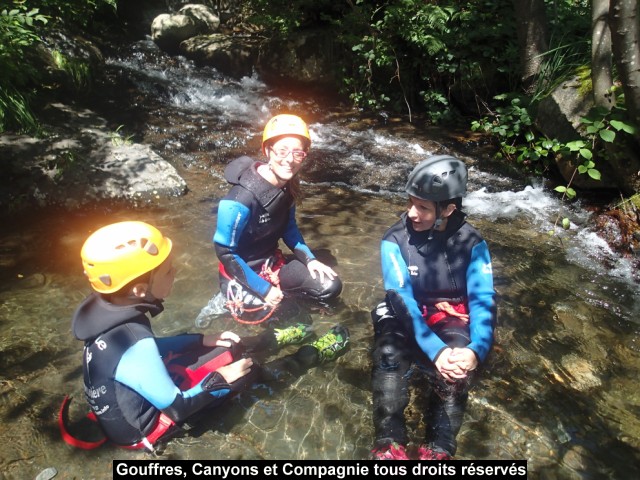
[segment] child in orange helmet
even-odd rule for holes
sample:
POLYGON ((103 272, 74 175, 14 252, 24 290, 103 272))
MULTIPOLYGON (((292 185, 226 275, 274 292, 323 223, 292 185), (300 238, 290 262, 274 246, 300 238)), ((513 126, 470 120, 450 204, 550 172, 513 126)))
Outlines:
MULTIPOLYGON (((348 342, 348 334, 338 342, 333 330, 311 344, 304 345, 295 353, 260 368, 249 355, 261 350, 273 349, 283 345, 302 342, 310 333, 299 326, 266 331, 255 337, 241 339, 233 331, 216 335, 186 334, 163 338, 154 336, 149 320, 163 311, 162 301, 171 293, 175 271, 173 264, 171 240, 154 227, 143 222, 131 221, 108 225, 94 232, 83 245, 81 255, 85 273, 94 291, 79 306, 74 314, 72 328, 74 335, 84 343, 83 364, 85 394, 91 409, 106 437, 114 443, 131 448, 153 448, 153 444, 165 436, 177 424, 206 407, 214 406, 253 382, 259 375, 266 380, 286 374, 295 376, 320 363, 339 357, 348 342), (286 371, 277 370, 286 364, 286 371)), ((63 429, 64 439, 77 446, 83 446, 83 442, 77 442, 63 429)))

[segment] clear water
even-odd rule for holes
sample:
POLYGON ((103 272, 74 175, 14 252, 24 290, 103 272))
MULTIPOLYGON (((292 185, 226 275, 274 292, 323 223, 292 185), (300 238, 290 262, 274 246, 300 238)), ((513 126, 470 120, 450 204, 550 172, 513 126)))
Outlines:
MULTIPOLYGON (((219 175, 227 161, 242 153, 257 154, 259 124, 285 105, 306 112, 313 120, 314 158, 305 171, 307 197, 299 212, 299 224, 311 248, 331 252, 345 285, 341 305, 332 315, 304 310, 301 315, 312 320, 320 334, 339 321, 350 328, 352 349, 336 362, 313 369, 284 389, 255 388, 220 409, 195 418, 190 432, 171 441, 156 455, 162 459, 366 459, 373 439, 369 355, 373 335, 368 313, 382 296, 378 250, 380 237, 405 206, 398 193, 407 170, 425 154, 449 150, 447 137, 371 123, 355 114, 327 111, 312 102, 273 94, 256 79, 233 83, 180 61, 148 56, 148 45, 135 45, 128 56, 113 60, 113 65, 135 79, 149 102, 144 140, 178 167, 191 189, 187 196, 137 206, 99 205, 79 211, 42 211, 3 226, 0 236, 0 414, 1 422, 0 477, 33 478, 46 467, 56 467, 59 478, 111 478, 112 459, 149 458, 151 454, 105 446, 90 452, 73 449, 62 442, 57 426, 57 413, 65 393, 74 397, 70 415, 76 419, 86 413, 82 391, 81 344, 70 335, 70 318, 76 306, 89 291, 82 275, 78 252, 87 234, 104 224, 125 219, 152 222, 174 240, 178 275, 164 312, 152 322, 158 336, 191 331, 213 332, 232 329, 242 335, 262 328, 237 324, 229 317, 216 318, 205 330, 196 329, 195 317, 217 291, 217 263, 211 242, 215 224, 215 207, 228 188, 219 175), (161 95, 149 87, 149 76, 168 93, 161 95)), ((495 345, 484 374, 473 391, 459 440, 459 459, 528 459, 531 478, 638 478, 640 461, 640 394, 637 387, 640 365, 640 297, 635 273, 582 226, 587 215, 578 205, 571 210, 572 229, 549 235, 562 204, 546 189, 487 171, 481 153, 464 158, 470 162, 470 191, 464 207, 490 244, 499 299, 499 320, 495 345)), ((407 415, 413 437, 419 442, 423 431, 420 389, 415 388, 407 415)))

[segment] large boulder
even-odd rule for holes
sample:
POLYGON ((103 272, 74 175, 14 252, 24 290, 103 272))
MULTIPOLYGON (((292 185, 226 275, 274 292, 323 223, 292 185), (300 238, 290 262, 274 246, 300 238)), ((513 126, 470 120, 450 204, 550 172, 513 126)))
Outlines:
POLYGON ((37 138, 24 135, 6 134, 0 136, 0 174, 3 180, 0 185, 0 207, 5 211, 33 204, 41 206, 55 205, 72 208, 91 203, 112 200, 140 202, 154 200, 159 197, 181 195, 187 193, 187 185, 175 168, 146 145, 136 143, 116 132, 110 131, 105 119, 88 110, 61 104, 53 104, 43 112, 43 121, 49 136, 37 138))
POLYGON ((151 38, 159 47, 167 51, 173 52, 177 51, 181 42, 197 35, 216 32, 220 25, 220 20, 209 8, 204 5, 186 5, 179 10, 178 13, 164 13, 155 17, 151 25, 151 38))

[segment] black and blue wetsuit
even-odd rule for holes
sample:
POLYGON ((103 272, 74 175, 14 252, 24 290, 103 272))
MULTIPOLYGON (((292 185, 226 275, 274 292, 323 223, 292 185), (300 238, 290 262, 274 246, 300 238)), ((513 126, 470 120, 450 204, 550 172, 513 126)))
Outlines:
POLYGON ((214 407, 258 380, 286 384, 320 362, 318 350, 314 346, 304 345, 294 353, 274 360, 263 366, 255 362, 248 374, 230 384, 215 370, 246 355, 253 355, 259 352, 272 352, 279 346, 272 330, 266 330, 255 336, 242 338, 241 342, 228 348, 204 346, 202 334, 186 334, 169 337, 154 337, 147 314, 155 316, 164 310, 161 302, 121 306, 112 304, 100 294, 93 293, 82 302, 74 314, 72 328, 74 335, 84 342, 83 365, 85 394, 90 406, 107 438, 118 445, 127 446, 135 445, 148 446, 146 440, 159 438, 162 414, 177 424, 204 408, 214 407))
MULTIPOLYGON (((94 293, 85 299, 75 312, 72 328, 75 336, 84 342, 83 365, 85 393, 90 406, 106 436, 115 443, 121 445, 133 445, 143 440, 155 429, 162 411, 177 424, 194 413, 223 399, 241 385, 228 385, 221 375, 215 372, 205 379, 208 391, 203 391, 203 380, 185 390, 179 389, 167 368, 174 366, 195 367, 203 361, 224 354, 229 349, 204 347, 202 343, 203 336, 199 334, 188 334, 156 339, 151 329, 147 313, 154 316, 163 310, 161 303, 143 303, 131 306, 119 306, 109 303, 101 295, 94 293)), ((233 359, 231 354, 226 364, 233 359)))
POLYGON ((432 391, 427 419, 427 443, 454 456, 457 446, 455 438, 460 428, 468 394, 470 377, 453 383, 445 381, 433 365, 437 358, 446 347, 468 347, 475 353, 480 363, 484 361, 491 348, 496 317, 495 298, 491 260, 487 244, 478 231, 466 222, 462 213, 456 209, 449 218, 445 231, 414 232, 406 213, 385 234, 381 243, 382 268, 386 298, 372 313, 375 335, 372 376, 376 446, 382 446, 395 442, 406 444, 407 438, 404 410, 408 403, 408 372, 414 362, 425 365, 431 382, 432 391), (470 317, 468 323, 455 316, 444 314, 435 306, 444 302, 456 307, 470 317))
POLYGON ((220 202, 218 209, 217 228, 213 238, 216 253, 220 263, 220 281, 223 294, 229 280, 234 279, 252 294, 264 299, 272 284, 259 274, 265 263, 269 266, 275 262, 280 238, 293 253, 294 258, 281 267, 278 275, 281 291, 307 296, 320 300, 328 300, 339 295, 342 285, 339 277, 331 280, 326 277, 324 283, 312 278, 306 265, 316 258, 305 242, 296 222, 296 210, 293 198, 286 184, 283 188, 274 187, 256 171, 261 164, 248 157, 241 157, 228 165, 225 171, 225 179, 234 186, 220 202))

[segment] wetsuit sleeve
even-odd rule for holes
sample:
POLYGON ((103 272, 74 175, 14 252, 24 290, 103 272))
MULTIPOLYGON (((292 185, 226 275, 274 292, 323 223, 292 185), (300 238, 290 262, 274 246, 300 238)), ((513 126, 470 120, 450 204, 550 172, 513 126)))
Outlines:
POLYGON ((480 361, 484 361, 493 343, 496 316, 495 295, 492 270, 492 264, 487 244, 484 240, 473 247, 471 254, 471 261, 467 271, 467 291, 469 306, 471 343, 467 346, 474 351, 480 361))
POLYGON ((289 247, 296 257, 297 259, 306 264, 315 259, 315 257, 305 242, 297 224, 296 217, 296 211, 295 206, 292 206, 290 210, 289 219, 283 237, 284 243, 289 247))
MULTIPOLYGON (((211 403, 213 397, 223 397, 230 392, 230 386, 223 382, 219 383, 217 389, 210 392, 205 392, 202 387, 202 382, 186 391, 181 391, 173 382, 161 359, 160 354, 154 338, 149 337, 139 341, 125 352, 116 369, 115 380, 127 386, 137 392, 157 408, 165 413, 174 421, 180 422, 211 403)), ((211 380, 208 376, 204 380, 211 380)), ((213 374, 221 377, 218 373, 213 374)))
POLYGON ((416 341, 421 350, 433 361, 437 358, 441 351, 448 346, 426 325, 418 304, 414 297, 413 291, 408 272, 408 268, 397 243, 389 240, 383 240, 381 244, 381 255, 384 286, 388 298, 392 299, 392 308, 395 314, 407 321, 412 325, 416 341))
POLYGON ((213 238, 217 257, 224 267, 226 272, 246 287, 264 298, 271 287, 270 283, 254 272, 238 253, 239 240, 248 223, 251 212, 246 205, 232 200, 224 199, 219 203, 216 231, 213 238))

